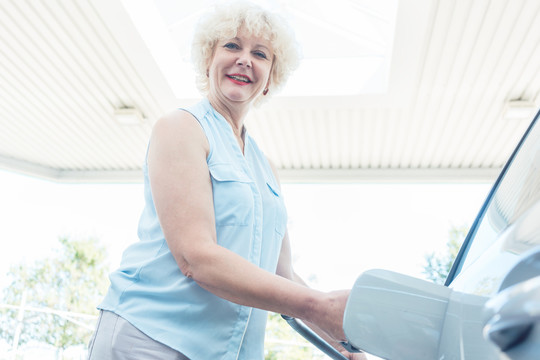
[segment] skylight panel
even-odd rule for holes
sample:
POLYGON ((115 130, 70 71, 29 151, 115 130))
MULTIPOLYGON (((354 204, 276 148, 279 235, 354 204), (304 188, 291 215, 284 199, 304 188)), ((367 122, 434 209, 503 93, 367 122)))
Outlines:
MULTIPOLYGON (((255 2, 270 9, 284 14, 294 29, 303 55, 303 59, 298 70, 293 74, 279 96, 339 96, 369 94, 379 94, 387 92, 397 10, 398 0, 335 0, 331 1, 315 0, 269 0, 255 2)), ((124 5, 177 98, 196 98, 201 97, 195 86, 195 77, 191 63, 190 46, 194 26, 202 13, 216 1, 209 0, 196 2, 167 0, 151 0, 144 2, 123 1, 124 5)))

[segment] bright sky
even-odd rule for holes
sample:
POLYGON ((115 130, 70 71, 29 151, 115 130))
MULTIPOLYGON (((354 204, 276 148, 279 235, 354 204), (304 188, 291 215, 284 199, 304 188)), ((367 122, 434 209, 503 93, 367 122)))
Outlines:
MULTIPOLYGON (((397 271, 421 278, 425 253, 444 250, 450 228, 454 225, 471 225, 490 188, 489 185, 363 185, 341 184, 323 185, 282 184, 289 215, 289 229, 297 272, 307 280, 317 277, 312 286, 325 290, 351 287, 356 277, 366 269, 379 268, 397 271)), ((0 212, 4 250, 0 252, 0 286, 6 286, 5 275, 11 264, 23 261, 29 264, 36 259, 51 254, 51 250, 58 245, 57 238, 61 236, 83 237, 96 236, 108 249, 112 267, 118 266, 123 248, 138 239, 136 233, 138 218, 143 207, 142 185, 91 185, 59 184, 0 171, 0 212)))

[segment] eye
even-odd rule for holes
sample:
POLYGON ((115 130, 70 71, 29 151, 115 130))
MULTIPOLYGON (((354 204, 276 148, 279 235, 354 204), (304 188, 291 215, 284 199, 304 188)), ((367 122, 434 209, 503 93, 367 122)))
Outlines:
POLYGON ((263 59, 267 59, 267 55, 264 52, 260 51, 255 51, 254 54, 255 55, 258 57, 259 57, 263 59))
POLYGON ((233 42, 229 42, 224 45, 225 48, 232 49, 239 49, 239 46, 235 43, 233 42))

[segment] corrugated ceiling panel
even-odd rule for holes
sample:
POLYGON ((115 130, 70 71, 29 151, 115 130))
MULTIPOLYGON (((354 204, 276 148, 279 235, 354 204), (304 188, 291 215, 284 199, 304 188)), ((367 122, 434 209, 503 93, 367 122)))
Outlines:
MULTIPOLYGON (((79 35, 76 28, 68 31, 58 19, 72 18, 57 8, 49 9, 41 3, 34 2, 35 8, 29 7, 20 9, 20 14, 28 18, 28 24, 33 24, 33 31, 29 39, 33 39, 35 43, 44 44, 38 57, 34 53, 34 59, 28 58, 42 68, 38 70, 36 78, 40 83, 36 86, 47 98, 50 105, 44 110, 48 110, 48 116, 44 118, 43 127, 44 132, 48 130, 52 121, 57 122, 55 128, 67 131, 72 136, 64 136, 62 142, 75 152, 71 162, 65 163, 64 167, 82 169, 100 166, 101 161, 95 155, 96 149, 112 152, 113 148, 108 141, 110 134, 101 134, 98 127, 94 126, 91 121, 80 121, 84 119, 91 119, 92 114, 99 116, 98 106, 88 106, 89 99, 100 100, 100 97, 92 96, 90 85, 93 79, 88 68, 87 54, 83 53, 81 47, 85 43, 76 40, 79 35), (91 139, 95 139, 95 145, 91 147, 84 145, 91 139), (41 63, 40 59, 47 59, 41 63), (82 166, 77 164, 87 164, 82 166)), ((105 166, 114 166, 118 164, 108 164, 108 159, 104 158, 105 166)), ((58 5, 52 1, 49 5, 58 5)))
MULTIPOLYGON (((504 5, 500 2, 488 3, 482 4, 485 6, 484 12, 477 22, 477 33, 474 38, 470 39, 473 44, 470 54, 470 59, 465 70, 464 78, 457 94, 457 103, 454 107, 449 115, 449 122, 454 125, 453 133, 454 141, 448 145, 442 157, 441 163, 450 167, 471 166, 466 162, 466 158, 470 156, 469 146, 471 141, 466 135, 475 133, 471 129, 473 114, 478 105, 478 101, 486 89, 482 89, 482 81, 488 81, 486 77, 479 77, 487 74, 481 70, 490 65, 485 62, 491 63, 495 59, 486 56, 494 40, 493 35, 504 11, 504 5)), ((473 19, 470 20, 474 24, 473 19)))
MULTIPOLYGON (((10 70, 2 75, 4 93, 12 95, 2 106, 3 116, 25 124, 30 124, 27 129, 11 127, 13 135, 23 147, 33 151, 13 151, 15 155, 23 160, 61 169, 80 170, 113 169, 135 169, 140 167, 150 128, 149 124, 127 127, 114 123, 113 112, 116 107, 136 105, 148 118, 155 118, 162 110, 138 76, 136 71, 115 42, 89 2, 28 1, 7 1, 0 4, 3 49, 0 53, 2 67, 10 70)), ((6 150, 5 155, 12 155, 6 150)))
POLYGON ((454 109, 461 107, 467 99, 460 94, 467 90, 463 88, 464 73, 469 65, 476 41, 479 25, 475 19, 482 19, 482 14, 485 10, 486 1, 459 2, 453 11, 451 28, 456 30, 447 37, 448 45, 445 52, 442 56, 438 73, 444 73, 444 77, 441 83, 442 90, 438 102, 437 110, 434 116, 430 117, 430 122, 438 122, 433 132, 428 138, 428 150, 424 153, 422 165, 438 168, 448 167, 449 163, 444 163, 441 158, 446 151, 456 140, 456 136, 460 136, 455 130, 457 125, 466 119, 450 117, 454 109))
MULTIPOLYGON (((372 105, 363 95, 355 98, 326 98, 310 105, 303 97, 290 101, 286 107, 275 106, 279 101, 264 105, 253 113, 247 124, 249 132, 278 167, 285 170, 485 169, 501 167, 528 124, 524 121, 503 119, 504 104, 513 98, 540 102, 540 2, 525 0, 470 0, 440 1, 429 2, 431 14, 425 33, 424 51, 418 57, 418 76, 405 94, 393 102, 372 105)), ((132 53, 128 56, 124 47, 110 25, 111 13, 104 13, 107 4, 103 1, 7 0, 0 2, 0 103, 0 158, 11 158, 55 170, 91 171, 140 170, 152 122, 167 111, 141 75, 145 70, 135 66, 132 53), (136 106, 148 120, 139 125, 122 126, 113 119, 114 109, 123 106, 136 106)), ((123 8, 115 0, 111 0, 118 10, 123 8)))
POLYGON ((459 49, 462 42, 462 36, 468 16, 464 16, 469 10, 469 2, 457 1, 452 3, 452 8, 446 21, 441 24, 448 27, 439 29, 439 33, 441 37, 433 38, 433 42, 440 42, 443 46, 438 56, 438 60, 434 67, 434 87, 432 91, 430 100, 426 103, 426 111, 424 114, 424 120, 428 120, 421 126, 425 133, 420 135, 423 145, 422 149, 417 148, 415 158, 417 159, 416 166, 423 168, 438 167, 439 164, 433 162, 433 155, 441 141, 444 141, 444 130, 447 119, 446 114, 450 103, 454 97, 453 90, 455 90, 450 83, 453 72, 455 68, 456 59, 459 55, 459 49), (455 31, 448 31, 449 28, 455 31))
MULTIPOLYGON (((330 169, 331 165, 330 153, 328 149, 328 143, 327 139, 328 135, 325 113, 322 111, 307 112, 313 118, 314 122, 314 126, 317 130, 317 137, 316 137, 319 160, 320 161, 319 166, 314 168, 325 169, 330 169)), ((336 126, 338 124, 333 124, 336 126)))
POLYGON ((418 93, 410 105, 412 109, 409 125, 406 131, 408 142, 402 153, 402 163, 405 168, 419 167, 421 154, 425 151, 422 141, 417 141, 417 139, 427 139, 428 134, 428 130, 432 125, 433 119, 426 115, 427 111, 426 107, 429 105, 433 106, 435 100, 432 98, 437 90, 435 82, 437 71, 436 67, 439 62, 444 46, 444 38, 448 31, 448 24, 450 19, 449 14, 452 14, 454 2, 438 2, 434 5, 435 9, 432 22, 428 43, 426 45, 426 53, 424 63, 421 69, 418 93), (424 119, 430 119, 425 122, 424 119))
POLYGON ((527 125, 526 121, 507 120, 502 118, 503 105, 507 100, 516 99, 526 93, 538 96, 538 84, 536 80, 540 61, 538 57, 539 41, 538 3, 478 0, 474 2, 462 0, 450 2, 438 2, 433 17, 433 23, 415 101, 404 108, 368 108, 362 109, 330 108, 302 109, 276 116, 273 121, 279 122, 263 132, 254 132, 261 140, 270 137, 268 131, 279 131, 278 140, 263 141, 266 148, 272 149, 278 141, 280 150, 274 152, 278 159, 278 166, 287 169, 340 169, 435 168, 443 169, 501 167, 527 125), (532 80, 529 74, 535 74, 532 80))
POLYGON ((478 103, 478 110, 475 115, 477 120, 477 133, 475 141, 471 140, 471 151, 475 153, 477 157, 471 160, 471 166, 481 166, 494 163, 492 148, 496 146, 504 146, 509 154, 515 143, 494 143, 495 138, 494 134, 500 133, 504 120, 500 116, 504 103, 507 99, 507 95, 518 77, 528 59, 529 53, 525 54, 521 52, 523 45, 527 40, 527 33, 535 17, 535 12, 525 4, 511 2, 504 10, 505 15, 495 33, 493 52, 486 55, 492 59, 492 64, 489 80, 484 86, 483 95, 478 103))
POLYGON ((359 166, 361 159, 362 133, 361 121, 362 121, 357 111, 352 110, 348 110, 348 114, 346 115, 350 120, 350 131, 346 135, 349 139, 349 164, 348 168, 356 168, 359 166))

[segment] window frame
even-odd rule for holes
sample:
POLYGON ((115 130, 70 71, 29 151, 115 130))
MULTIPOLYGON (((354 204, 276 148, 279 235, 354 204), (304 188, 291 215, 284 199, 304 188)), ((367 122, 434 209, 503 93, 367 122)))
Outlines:
POLYGON ((444 284, 444 286, 449 286, 462 271, 462 267, 480 225, 491 203, 494 196, 507 173, 515 158, 521 149, 524 143, 537 122, 539 122, 540 110, 539 110, 533 119, 522 137, 506 163, 487 196, 461 247, 458 253, 444 284))

